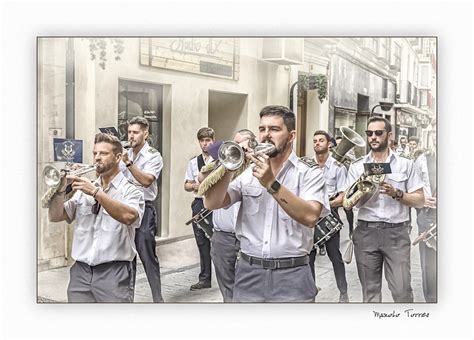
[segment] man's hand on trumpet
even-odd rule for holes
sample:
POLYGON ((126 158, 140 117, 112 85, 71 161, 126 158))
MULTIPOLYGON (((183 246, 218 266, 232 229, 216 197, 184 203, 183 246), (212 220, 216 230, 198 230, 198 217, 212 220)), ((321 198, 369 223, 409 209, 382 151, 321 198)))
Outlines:
POLYGON ((259 180, 260 184, 266 188, 269 188, 271 184, 275 181, 275 179, 268 156, 264 154, 260 154, 256 156, 252 153, 247 153, 245 157, 254 163, 253 170, 253 175, 259 180))
POLYGON ((70 175, 66 176, 67 179, 72 181, 72 187, 73 191, 79 190, 83 192, 88 195, 92 196, 96 190, 97 187, 88 179, 83 177, 80 177, 72 175, 70 175))

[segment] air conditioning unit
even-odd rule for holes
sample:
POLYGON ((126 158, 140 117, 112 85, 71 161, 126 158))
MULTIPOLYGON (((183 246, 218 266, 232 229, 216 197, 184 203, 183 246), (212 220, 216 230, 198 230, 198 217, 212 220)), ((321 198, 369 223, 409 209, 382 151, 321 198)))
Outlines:
POLYGON ((303 64, 304 50, 304 38, 266 38, 262 40, 262 60, 269 62, 275 63, 281 65, 299 65, 303 64))

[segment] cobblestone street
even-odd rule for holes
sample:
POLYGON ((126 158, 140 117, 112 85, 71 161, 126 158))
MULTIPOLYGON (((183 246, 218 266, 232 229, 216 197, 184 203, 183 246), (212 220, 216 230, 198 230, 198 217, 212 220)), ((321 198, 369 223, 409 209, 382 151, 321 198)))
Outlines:
MULTIPOLYGON (((197 282, 199 271, 199 265, 196 245, 193 237, 180 241, 161 245, 157 248, 161 266, 162 276, 162 293, 166 303, 218 303, 223 301, 214 274, 212 282, 212 288, 199 291, 190 291, 188 287, 197 282)), ((38 302, 67 302, 66 292, 69 275, 68 267, 38 273, 38 302)), ((337 288, 331 262, 327 256, 318 256, 316 260, 316 285, 321 289, 316 298, 316 303, 337 303, 339 298, 339 292, 337 288)), ((414 293, 414 302, 424 302, 421 281, 421 273, 418 247, 412 246, 411 263, 412 286, 414 293)), ((362 302, 362 294, 354 257, 352 262, 346 266, 346 276, 348 284, 348 293, 351 302, 362 302)), ((151 293, 142 265, 138 262, 137 278, 135 290, 135 303, 147 303, 152 302, 151 293)), ((341 254, 345 251, 348 241, 348 229, 344 214, 341 213, 345 226, 341 231, 341 254)), ((383 280, 382 290, 383 296, 383 302, 393 302, 384 277, 383 280)), ((416 237, 417 226, 412 229, 411 240, 416 237)))

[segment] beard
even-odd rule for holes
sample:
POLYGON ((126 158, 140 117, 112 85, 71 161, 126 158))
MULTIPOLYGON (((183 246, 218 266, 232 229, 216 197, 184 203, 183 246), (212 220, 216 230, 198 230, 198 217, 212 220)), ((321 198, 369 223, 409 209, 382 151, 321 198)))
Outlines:
POLYGON ((287 140, 283 142, 279 145, 275 145, 276 144, 272 141, 268 139, 266 139, 262 140, 262 143, 267 143, 271 144, 275 146, 275 148, 273 152, 267 154, 269 158, 274 158, 281 154, 282 154, 287 150, 289 142, 289 137, 287 140))
POLYGON ((378 144, 379 145, 374 147, 370 142, 369 145, 371 150, 375 152, 380 152, 386 150, 388 146, 388 136, 378 144))
POLYGON ((113 168, 115 164, 113 163, 97 163, 95 164, 96 168, 96 172, 99 174, 103 174, 109 171, 113 168))
POLYGON ((329 150, 329 147, 325 147, 327 148, 314 149, 316 155, 326 154, 329 150))

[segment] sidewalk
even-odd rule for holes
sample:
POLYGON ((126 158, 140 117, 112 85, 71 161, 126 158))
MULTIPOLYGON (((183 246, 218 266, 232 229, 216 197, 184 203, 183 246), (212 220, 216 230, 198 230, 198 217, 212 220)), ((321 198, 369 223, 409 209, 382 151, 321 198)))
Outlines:
MULTIPOLYGON (((162 291, 164 300, 169 303, 222 302, 222 298, 214 275, 213 273, 212 288, 199 291, 190 291, 189 286, 197 282, 199 271, 199 260, 197 248, 194 238, 183 240, 166 244, 162 244, 157 247, 158 255, 160 262, 162 281, 162 291)), ((66 290, 69 279, 69 267, 65 267, 38 273, 38 302, 67 302, 66 290)), ((321 289, 316 298, 316 302, 327 303, 337 303, 339 299, 339 292, 337 288, 331 262, 328 257, 318 255, 316 261, 316 285, 321 289)), ((418 247, 412 246, 411 259, 411 279, 415 302, 424 302, 421 280, 421 272, 418 247)), ((362 302, 362 294, 354 257, 352 262, 346 266, 346 276, 348 284, 348 293, 351 302, 362 302)), ((135 290, 135 303, 152 302, 151 292, 141 263, 138 260, 137 269, 137 278, 135 290)), ((348 229, 343 212, 342 217, 346 225, 341 231, 341 254, 345 251, 348 241, 348 229)), ((393 302, 391 295, 384 277, 383 279, 382 292, 384 302, 393 302)), ((412 241, 417 235, 417 227, 414 225, 411 236, 412 241)))

